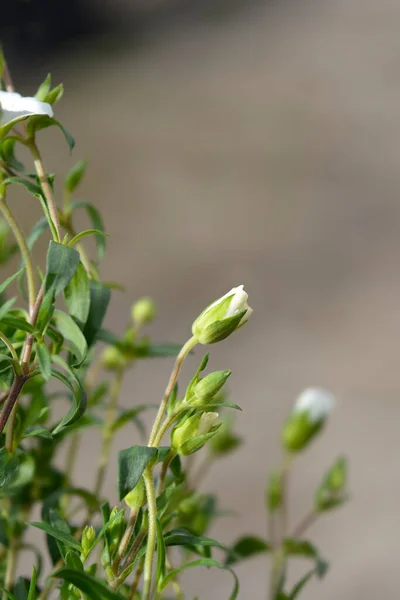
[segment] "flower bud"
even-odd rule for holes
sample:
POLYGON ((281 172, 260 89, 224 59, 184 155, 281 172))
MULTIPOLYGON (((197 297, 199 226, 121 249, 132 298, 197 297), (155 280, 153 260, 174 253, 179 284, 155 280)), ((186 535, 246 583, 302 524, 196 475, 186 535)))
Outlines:
POLYGON ((283 445, 288 452, 298 452, 305 448, 313 438, 322 428, 328 415, 334 406, 335 400, 334 396, 327 390, 320 388, 308 388, 302 392, 297 399, 291 412, 284 426, 282 434, 282 439, 283 445))
POLYGON ((248 296, 242 285, 235 288, 206 308, 194 322, 192 326, 192 332, 199 342, 203 344, 211 344, 223 340, 248 321, 252 311, 247 302, 248 296))
POLYGON ((203 447, 207 440, 212 438, 219 429, 220 424, 216 424, 219 414, 212 412, 206 412, 204 413, 198 413, 192 416, 186 418, 173 429, 171 436, 171 444, 175 451, 181 455, 186 456, 191 454, 203 447))
POLYGON ((140 299, 135 303, 133 305, 131 311, 132 315, 132 319, 136 327, 141 326, 152 321, 155 317, 156 313, 156 309, 155 304, 151 298, 144 297, 140 299))
POLYGON ((104 368, 111 371, 125 368, 127 364, 127 360, 123 353, 115 346, 107 346, 103 352, 101 361, 104 368))
POLYGON ((195 398, 193 404, 196 403, 200 404, 212 399, 219 391, 223 386, 228 378, 231 374, 231 370, 225 370, 223 371, 218 371, 211 373, 198 381, 198 382, 194 388, 194 394, 195 398))
POLYGON ((146 504, 147 500, 144 482, 142 477, 140 478, 136 486, 125 496, 124 500, 128 507, 134 510, 142 507, 146 504))
POLYGON ((110 521, 114 520, 108 528, 109 544, 109 550, 111 555, 116 549, 119 545, 122 537, 125 530, 125 523, 124 516, 123 512, 119 513, 118 507, 114 507, 110 514, 110 521))
POLYGON ((90 525, 85 527, 82 533, 81 542, 84 557, 86 557, 88 554, 96 537, 96 532, 93 526, 90 525))
POLYGON ((216 435, 210 440, 209 448, 211 453, 215 456, 221 456, 229 453, 235 450, 242 442, 241 438, 232 431, 233 425, 231 419, 225 419, 222 423, 220 428, 216 435))
POLYGON ((339 457, 334 463, 325 475, 321 484, 317 490, 315 497, 315 509, 320 512, 328 510, 340 505, 346 500, 345 491, 347 480, 347 463, 345 457, 339 457))
POLYGON ((278 472, 274 471, 270 474, 266 492, 266 501, 268 509, 271 513, 280 508, 282 504, 282 475, 278 472))

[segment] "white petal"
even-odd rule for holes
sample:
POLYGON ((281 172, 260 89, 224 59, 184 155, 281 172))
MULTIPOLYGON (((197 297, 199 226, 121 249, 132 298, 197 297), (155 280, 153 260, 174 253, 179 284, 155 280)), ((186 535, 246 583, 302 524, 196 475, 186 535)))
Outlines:
POLYGON ((325 389, 316 387, 312 388, 308 388, 299 395, 293 407, 293 412, 307 412, 311 421, 316 423, 325 419, 331 411, 335 403, 335 398, 332 393, 325 389))

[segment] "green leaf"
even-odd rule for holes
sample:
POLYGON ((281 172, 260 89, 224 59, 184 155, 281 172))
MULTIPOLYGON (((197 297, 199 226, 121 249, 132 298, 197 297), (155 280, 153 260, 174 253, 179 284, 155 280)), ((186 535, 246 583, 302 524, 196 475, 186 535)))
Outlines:
POLYGON ((221 569, 226 570, 230 572, 234 579, 234 587, 232 592, 228 600, 236 600, 239 590, 239 584, 238 579, 234 571, 228 567, 223 565, 217 561, 213 559, 209 558, 204 558, 187 563, 181 567, 168 572, 166 576, 159 587, 159 591, 165 588, 168 583, 175 578, 175 576, 187 569, 199 566, 211 567, 215 567, 221 569))
POLYGON ((164 540, 163 531, 161 524, 158 517, 156 521, 157 545, 157 554, 156 577, 156 581, 157 587, 161 584, 165 576, 166 564, 166 552, 164 540))
POLYGON ((110 299, 111 295, 111 291, 106 287, 97 281, 91 280, 90 283, 90 306, 89 313, 83 332, 87 342, 89 348, 95 340, 104 320, 110 299))
POLYGON ((307 540, 301 540, 289 538, 284 540, 283 549, 287 556, 299 556, 309 558, 315 561, 316 573, 319 578, 324 576, 328 568, 328 563, 320 558, 319 553, 315 546, 307 540))
POLYGON ((2 294, 13 281, 25 270, 25 267, 24 267, 5 280, 1 285, 0 283, 0 294, 2 294))
POLYGON ((90 282, 86 270, 81 262, 80 262, 72 278, 64 290, 64 298, 70 314, 78 323, 78 324, 83 326, 86 322, 89 314, 90 306, 90 282))
POLYGON ((80 160, 72 167, 66 176, 65 180, 64 185, 65 190, 71 195, 79 185, 85 173, 88 164, 88 160, 80 160))
POLYGON ((10 453, 4 447, 0 449, 0 488, 4 487, 13 479, 19 468, 20 464, 18 458, 14 455, 10 453))
POLYGON ((302 590, 315 573, 315 570, 313 570, 304 575, 300 580, 294 587, 290 593, 288 597, 288 600, 295 600, 298 596, 302 590))
POLYGON ((19 317, 16 317, 12 315, 4 316, 1 320, 0 327, 1 329, 1 325, 7 325, 17 330, 24 331, 30 333, 34 333, 34 328, 26 320, 19 317))
POLYGON ((82 562, 79 556, 74 552, 69 551, 66 553, 65 560, 66 566, 69 568, 80 571, 84 572, 84 567, 82 562))
POLYGON ((72 375, 72 382, 63 374, 53 369, 52 375, 64 383, 71 391, 73 395, 71 408, 68 412, 52 431, 53 435, 59 434, 64 428, 77 422, 85 412, 87 405, 87 398, 86 393, 80 381, 75 374, 70 371, 72 375))
POLYGON ((63 84, 59 84, 50 90, 46 96, 45 99, 46 102, 52 105, 56 104, 62 97, 64 92, 64 89, 63 84))
POLYGON ((39 87, 35 95, 35 99, 36 98, 40 101, 44 102, 47 95, 50 89, 51 85, 51 74, 49 73, 46 78, 39 87))
POLYGON ((46 346, 43 342, 42 344, 37 344, 36 348, 36 352, 38 359, 40 370, 42 375, 47 382, 51 376, 51 356, 46 346))
POLYGON ((33 137, 35 132, 52 126, 56 126, 60 128, 64 135, 71 153, 75 145, 75 141, 71 134, 67 131, 61 123, 53 118, 46 115, 36 116, 30 117, 27 126, 28 136, 33 137))
POLYGON ((113 591, 102 581, 91 576, 86 573, 79 571, 63 567, 57 571, 51 576, 54 578, 59 578, 64 580, 73 585, 83 592, 91 600, 123 600, 124 597, 113 591))
POLYGON ((120 429, 126 424, 134 421, 141 431, 142 426, 141 422, 136 418, 139 413, 150 409, 154 407, 151 405, 140 405, 133 409, 122 412, 112 425, 111 430, 115 433, 120 429))
POLYGON ((68 244, 68 246, 72 246, 78 242, 83 238, 89 235, 103 236, 107 236, 108 235, 99 230, 95 229, 90 229, 83 231, 73 237, 68 244))
POLYGON ((141 345, 137 345, 135 348, 135 356, 138 358, 153 358, 170 357, 174 357, 178 355, 182 347, 182 344, 168 343, 148 343, 141 345))
POLYGON ((136 446, 138 445, 119 451, 118 460, 118 476, 119 498, 121 500, 136 486, 143 473, 143 472, 151 460, 157 457, 158 449, 156 448, 145 446, 136 446))
POLYGON ((58 330, 67 342, 70 349, 78 361, 76 365, 80 365, 84 360, 87 354, 87 345, 86 340, 80 329, 73 319, 66 313, 57 309, 53 313, 53 320, 58 330))
POLYGON ((53 437, 51 433, 46 429, 42 427, 40 427, 32 426, 32 427, 27 428, 23 435, 23 439, 31 437, 40 437, 46 439, 53 439, 53 437))
POLYGON ((33 566, 31 580, 29 588, 28 596, 27 600, 36 600, 37 596, 36 590, 37 578, 37 574, 35 566, 33 566))
POLYGON ((10 310, 14 304, 16 300, 16 297, 12 297, 14 298, 11 298, 5 302, 0 307, 0 320, 4 318, 10 310))
POLYGON ((36 326, 37 329, 43 336, 46 331, 50 323, 55 309, 54 304, 54 291, 51 289, 45 294, 39 310, 36 326))
POLYGON ((80 255, 75 249, 65 246, 52 240, 49 245, 47 256, 46 281, 46 291, 53 289, 55 295, 63 291, 70 281, 76 270, 80 261, 80 255))
POLYGON ((213 539, 201 536, 194 535, 185 529, 175 529, 167 532, 164 537, 164 541, 166 546, 195 546, 200 545, 204 546, 217 547, 223 549, 227 549, 224 545, 217 541, 213 539))
MULTIPOLYGON (((1 183, 0 188, 4 190, 7 186, 13 184, 22 185, 27 191, 31 195, 42 195, 42 192, 40 186, 26 178, 22 177, 16 177, 12 176, 14 177, 9 177, 5 179, 1 183)), ((0 130, 1 132, 1 127, 0 130)))
POLYGON ((263 553, 267 553, 271 551, 271 546, 263 538, 256 536, 243 536, 236 541, 234 545, 230 549, 225 563, 231 565, 240 561, 241 560, 263 553))
POLYGON ((15 146, 19 139, 13 136, 9 136, 0 142, 0 156, 7 164, 13 170, 21 173, 25 173, 25 169, 23 164, 16 158, 15 153, 15 146))
POLYGON ((74 549, 80 552, 82 551, 81 547, 79 543, 72 535, 61 530, 53 526, 46 522, 28 522, 28 524, 40 529, 45 532, 52 537, 59 541, 63 543, 66 547, 74 549))
MULTIPOLYGON (((71 204, 71 210, 82 208, 86 211, 91 221, 93 228, 102 232, 104 232, 104 225, 102 217, 100 213, 97 208, 90 203, 86 201, 79 201, 71 204)), ((106 238, 104 237, 96 236, 96 242, 99 259, 101 261, 104 255, 106 247, 106 238)))

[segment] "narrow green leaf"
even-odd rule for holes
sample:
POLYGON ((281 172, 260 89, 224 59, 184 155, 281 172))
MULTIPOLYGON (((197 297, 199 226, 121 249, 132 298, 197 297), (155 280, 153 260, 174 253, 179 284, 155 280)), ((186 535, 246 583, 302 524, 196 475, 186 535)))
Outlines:
POLYGON ((29 135, 33 136, 35 132, 52 126, 56 126, 60 128, 64 135, 71 153, 75 145, 75 141, 71 134, 67 131, 61 123, 53 118, 46 115, 41 115, 37 116, 30 117, 28 122, 27 129, 29 135))
POLYGON ((72 278, 64 290, 64 297, 70 315, 82 326, 86 323, 88 317, 90 306, 90 282, 86 270, 81 262, 80 262, 72 278))
POLYGON ((36 352, 38 359, 40 370, 45 380, 48 381, 51 376, 51 356, 46 346, 43 342, 42 344, 37 344, 36 348, 36 352))
POLYGON ((271 551, 271 547, 270 544, 260 537, 256 536, 243 536, 237 540, 233 546, 229 550, 226 560, 226 564, 232 565, 244 559, 263 553, 267 553, 271 551))
POLYGON ((313 569, 300 579, 300 580, 294 587, 290 593, 288 597, 288 600, 295 600, 308 582, 313 576, 315 574, 315 570, 313 569))
POLYGON ((14 455, 10 453, 4 447, 0 449, 0 488, 5 487, 14 477, 18 470, 20 463, 18 458, 14 455))
POLYGON ((37 329, 43 336, 46 331, 50 323, 55 309, 54 304, 54 293, 53 289, 49 289, 45 294, 42 303, 40 307, 37 321, 36 326, 37 329))
POLYGON ((33 566, 31 580, 29 588, 28 596, 27 600, 36 600, 37 596, 36 590, 37 578, 37 574, 35 566, 33 566))
POLYGON ((80 381, 75 374, 73 374, 71 370, 68 374, 72 375, 72 382, 63 374, 53 369, 52 375, 64 383, 71 391, 73 395, 71 408, 68 412, 52 431, 53 435, 59 434, 64 428, 77 422, 85 412, 87 405, 87 398, 86 393, 80 381))
POLYGON ((53 320, 58 330, 67 342, 70 349, 78 361, 77 364, 81 364, 85 359, 87 352, 87 345, 86 340, 80 329, 73 319, 66 313, 57 309, 53 313, 53 320))
POLYGON ((67 547, 72 548, 80 552, 82 551, 81 547, 79 543, 72 535, 62 531, 46 522, 28 522, 27 524, 31 525, 45 532, 52 537, 61 542, 67 547))
MULTIPOLYGON (((93 228, 102 232, 104 232, 104 223, 101 215, 97 208, 92 204, 86 201, 79 201, 71 204, 71 210, 82 208, 86 211, 91 221, 93 228)), ((106 247, 106 238, 104 237, 96 236, 96 242, 99 259, 101 261, 104 255, 106 247)))
POLYGON ((239 590, 239 584, 238 579, 234 571, 215 560, 210 558, 204 558, 187 563, 181 567, 169 571, 159 588, 160 591, 165 588, 168 583, 177 575, 182 572, 190 568, 199 566, 210 567, 217 567, 215 568, 226 570, 231 573, 234 579, 234 587, 232 592, 228 600, 236 600, 239 590))
POLYGON ((84 231, 83 231, 73 237, 68 244, 68 246, 73 246, 83 238, 89 235, 103 236, 107 236, 108 235, 99 230, 95 229, 89 229, 84 231))
POLYGON ((66 176, 65 180, 64 185, 65 190, 71 195, 79 185, 85 173, 88 164, 88 160, 80 160, 72 167, 66 176))
POLYGON ((111 291, 106 287, 97 281, 91 280, 90 283, 90 307, 88 317, 83 332, 87 342, 88 347, 90 347, 96 339, 98 332, 102 325, 107 310, 111 295, 111 291))
POLYGON ((144 411, 148 410, 155 407, 152 405, 141 405, 132 409, 122 412, 112 425, 111 429, 114 433, 121 429, 124 425, 133 421, 141 428, 140 420, 138 424, 137 415, 144 411))
POLYGON ((78 252, 72 248, 60 244, 51 240, 49 246, 47 257, 46 280, 46 291, 53 288, 56 295, 66 287, 73 276, 77 268, 80 261, 80 256, 78 252))
POLYGON ((1 325, 7 325, 18 330, 24 331, 30 333, 34 333, 34 328, 25 320, 19 317, 16 317, 10 314, 8 316, 4 316, 1 320, 0 327, 1 329, 1 325))
POLYGON ((24 267, 5 280, 1 285, 0 283, 0 294, 2 294, 13 281, 25 270, 25 267, 24 267))
POLYGON ((54 578, 59 578, 64 580, 73 585, 83 592, 91 600, 123 600, 123 596, 113 591, 102 581, 91 576, 86 573, 72 569, 62 567, 51 576, 54 578))
POLYGON ((80 571, 84 572, 84 567, 82 562, 79 556, 74 552, 69 551, 66 553, 65 560, 66 566, 69 568, 80 571))
POLYGON ((16 297, 14 297, 9 299, 0 306, 0 320, 7 315, 8 312, 10 311, 16 300, 16 297))
POLYGON ((39 87, 34 97, 43 102, 45 99, 50 89, 51 85, 51 74, 49 73, 46 78, 39 87))
POLYGON ((33 426, 26 429, 26 430, 23 435, 23 439, 31 437, 40 437, 46 439, 53 439, 53 437, 51 433, 46 429, 42 427, 37 427, 33 426))
POLYGON ((156 583, 157 587, 162 584, 162 582, 165 576, 166 564, 166 550, 164 541, 163 530, 159 519, 157 518, 156 522, 157 542, 157 554, 156 577, 156 583))
POLYGON ((223 549, 227 549, 224 545, 217 541, 213 539, 201 536, 194 535, 185 529, 175 529, 167 532, 164 536, 165 546, 193 546, 200 545, 204 546, 217 547, 223 549))
POLYGON ((299 556, 309 558, 315 560, 316 573, 319 578, 323 577, 328 569, 328 563, 321 558, 317 549, 312 543, 306 540, 300 540, 292 538, 288 538, 284 540, 283 549, 287 556, 299 556))
POLYGON ((142 475, 144 470, 152 459, 156 458, 158 452, 157 448, 142 446, 133 446, 119 452, 118 459, 118 477, 119 497, 121 501, 137 484, 142 475))

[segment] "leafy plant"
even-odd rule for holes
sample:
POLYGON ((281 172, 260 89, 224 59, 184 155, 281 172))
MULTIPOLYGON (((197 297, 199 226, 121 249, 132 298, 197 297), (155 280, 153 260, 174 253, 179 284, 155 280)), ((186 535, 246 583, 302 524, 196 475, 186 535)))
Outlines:
MULTIPOLYGON (((178 391, 178 378, 186 357, 198 346, 223 341, 246 323, 252 312, 242 285, 232 290, 206 308, 193 323, 191 335, 185 344, 157 344, 143 332, 157 310, 149 297, 133 303, 130 321, 122 335, 108 331, 103 324, 114 286, 101 280, 101 265, 107 239, 101 214, 92 203, 73 200, 75 193, 86 172, 87 161, 80 161, 65 175, 63 203, 56 203, 53 175, 47 174, 39 148, 39 139, 45 129, 58 126, 72 151, 75 140, 54 116, 54 105, 62 98, 63 86, 52 87, 49 75, 31 99, 15 93, 5 59, 0 52, 0 79, 5 89, 0 90, 0 264, 7 263, 18 251, 22 260, 16 272, 0 284, 0 400, 2 407, 0 418, 0 579, 4 598, 34 600, 88 598, 110 600, 123 598, 149 600, 185 596, 178 578, 182 571, 199 566, 223 569, 232 577, 231 600, 238 597, 239 584, 232 566, 240 560, 259 553, 272 554, 271 599, 296 598, 313 573, 321 576, 327 568, 312 544, 301 537, 306 525, 317 515, 342 503, 345 465, 342 458, 330 469, 316 494, 314 511, 290 538, 284 526, 277 538, 272 527, 269 541, 255 536, 244 536, 230 548, 208 536, 208 529, 219 513, 214 495, 199 493, 199 480, 215 459, 236 449, 241 443, 229 418, 221 419, 218 412, 240 408, 226 399, 224 389, 230 370, 205 373, 210 356, 206 354, 183 394, 178 391), (125 373, 138 361, 157 357, 175 357, 173 369, 160 405, 137 405, 126 411, 118 406, 125 373), (92 487, 79 488, 73 483, 80 439, 87 427, 96 428, 101 439, 101 449, 92 487), (120 451, 118 462, 119 505, 112 507, 103 495, 103 486, 113 440, 121 428, 132 424, 136 429, 136 444, 120 451), (43 215, 26 237, 6 197, 10 186, 17 186, 41 205, 43 215), (287 558, 301 555, 313 560, 313 568, 288 595, 284 590, 287 558), (52 567, 51 573, 42 573, 44 549, 26 544, 26 532, 31 527, 42 530, 52 567), (18 559, 23 549, 31 549, 35 558, 30 581, 18 575, 18 559), (35 266, 31 250, 41 235, 48 238, 47 255, 35 266), (156 415, 146 444, 142 412, 156 408, 156 415), (81 232, 77 227, 77 216, 85 211, 93 227, 81 232), (90 257, 84 246, 86 236, 96 237, 96 258, 90 257), (65 415, 56 419, 54 407, 60 397, 69 404, 65 415), (54 460, 62 446, 67 446, 66 464, 62 471, 54 460), (30 153, 31 163, 26 166, 15 155, 22 146, 30 153), (204 463, 196 464, 192 456, 207 447, 204 463), (41 519, 32 522, 32 512, 40 507, 41 519), (7 296, 17 286, 15 295, 7 296)), ((301 405, 285 426, 284 441, 287 457, 281 470, 270 478, 267 502, 272 524, 278 511, 284 523, 287 474, 293 455, 303 448, 322 427, 325 418, 324 397, 301 405)))

